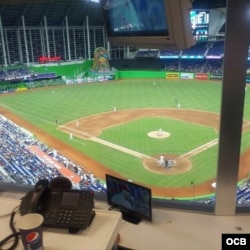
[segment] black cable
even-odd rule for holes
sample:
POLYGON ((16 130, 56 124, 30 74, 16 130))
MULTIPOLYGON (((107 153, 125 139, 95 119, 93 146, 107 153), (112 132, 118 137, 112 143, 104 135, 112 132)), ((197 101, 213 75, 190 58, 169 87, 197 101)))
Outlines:
POLYGON ((16 247, 18 243, 18 238, 19 234, 18 232, 16 233, 11 234, 6 237, 1 241, 0 242, 0 248, 1 246, 0 250, 14 250, 16 247), (14 238, 14 242, 13 243, 9 248, 5 249, 2 248, 2 246, 6 244, 8 241, 12 239, 13 238, 14 238))
POLYGON ((14 218, 16 214, 16 211, 12 210, 14 211, 11 214, 9 224, 10 228, 12 232, 13 233, 9 235, 2 240, 0 242, 0 250, 3 250, 3 248, 2 248, 7 242, 13 238, 14 238, 14 241, 10 247, 4 250, 14 250, 17 246, 19 238, 20 233, 16 231, 14 224, 14 218))

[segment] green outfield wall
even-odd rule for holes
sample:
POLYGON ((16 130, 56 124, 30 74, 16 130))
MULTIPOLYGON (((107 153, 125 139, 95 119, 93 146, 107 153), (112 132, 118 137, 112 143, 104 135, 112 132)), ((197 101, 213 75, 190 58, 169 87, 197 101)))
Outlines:
POLYGON ((61 65, 60 63, 56 64, 41 64, 30 67, 31 70, 35 72, 43 73, 47 73, 52 72, 59 76, 64 76, 68 78, 72 78, 76 77, 80 75, 84 75, 92 66, 93 62, 93 60, 85 60, 87 61, 76 63, 77 62, 66 64, 61 65))
POLYGON ((120 79, 126 79, 143 78, 166 78, 166 71, 148 71, 139 70, 135 71, 118 71, 117 74, 117 78, 120 79))

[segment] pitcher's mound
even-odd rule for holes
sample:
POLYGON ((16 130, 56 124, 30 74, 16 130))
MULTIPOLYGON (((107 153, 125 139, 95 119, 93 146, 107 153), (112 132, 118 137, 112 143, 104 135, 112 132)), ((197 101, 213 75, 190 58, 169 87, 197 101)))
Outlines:
POLYGON ((165 131, 161 131, 157 130, 159 131, 152 131, 147 134, 148 136, 153 138, 162 139, 166 138, 170 136, 170 133, 169 133, 165 131))

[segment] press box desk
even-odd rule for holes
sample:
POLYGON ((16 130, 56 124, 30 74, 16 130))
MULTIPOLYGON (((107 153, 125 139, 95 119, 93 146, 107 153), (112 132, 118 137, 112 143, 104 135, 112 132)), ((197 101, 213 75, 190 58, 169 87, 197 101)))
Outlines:
MULTIPOLYGON (((76 234, 69 234, 67 230, 47 228, 44 229, 44 250, 111 250, 116 240, 117 234, 118 234, 122 224, 122 218, 121 213, 112 211, 100 210, 96 209, 96 214, 91 224, 87 229, 80 232, 76 234)), ((9 226, 10 212, 21 203, 19 200, 3 198, 0 198, 0 223, 1 227, 0 234, 0 239, 3 239, 11 233, 9 226)), ((19 246, 15 249, 19 250, 23 250, 21 241, 19 241, 19 246)), ((21 215, 18 214, 17 217, 21 215)))

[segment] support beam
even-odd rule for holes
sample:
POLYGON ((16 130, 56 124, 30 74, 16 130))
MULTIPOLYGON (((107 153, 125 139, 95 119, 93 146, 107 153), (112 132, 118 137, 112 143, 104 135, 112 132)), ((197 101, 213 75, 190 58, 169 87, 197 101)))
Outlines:
POLYGON ((221 111, 221 118, 219 144, 218 164, 217 177, 216 194, 215 215, 235 215, 236 208, 236 192, 238 177, 239 163, 240 157, 241 137, 243 116, 246 78, 247 60, 249 46, 250 22, 250 0, 241 0, 237 1, 233 0, 228 0, 227 7, 226 32, 224 55, 224 66, 221 111))

